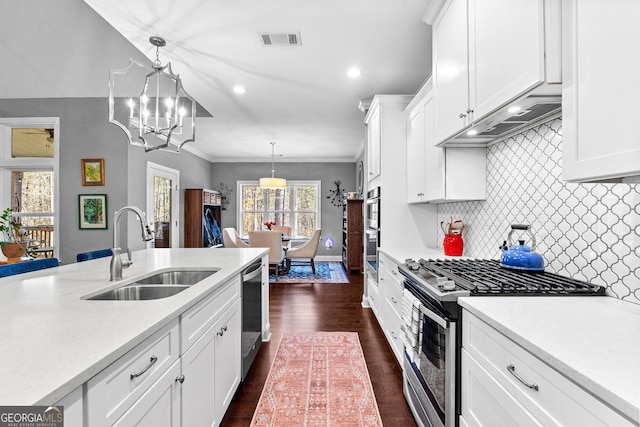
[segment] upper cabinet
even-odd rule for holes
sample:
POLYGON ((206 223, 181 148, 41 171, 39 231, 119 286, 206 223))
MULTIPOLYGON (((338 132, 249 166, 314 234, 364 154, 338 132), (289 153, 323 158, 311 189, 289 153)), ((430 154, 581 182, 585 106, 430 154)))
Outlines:
MULTIPOLYGON (((435 118, 435 144, 454 145, 485 143, 502 135, 495 132, 498 122, 509 121, 504 116, 510 103, 532 95, 538 96, 559 95, 561 78, 561 4, 558 0, 434 0, 429 5, 425 21, 433 26, 435 118), (468 130, 473 130, 470 138, 464 139, 468 130), (483 120, 497 116, 501 116, 499 120, 483 120), (462 134, 462 140, 455 140, 462 134)), ((531 116, 507 124, 510 128, 522 130, 519 122, 524 121, 530 122, 531 116)), ((516 117, 529 114, 522 110, 517 113, 507 113, 516 117)), ((559 100, 555 99, 556 111, 560 108, 559 100)))
POLYGON ((630 0, 616 3, 615 7, 605 6, 601 3, 572 0, 565 0, 563 4, 563 82, 563 180, 583 182, 606 180, 638 181, 640 177, 640 138, 637 128, 635 104, 640 94, 640 82, 637 71, 640 67, 640 58, 637 54, 637 42, 640 38, 640 3, 630 0))
POLYGON ((372 181, 380 175, 381 167, 380 155, 381 147, 381 134, 380 111, 380 103, 376 103, 372 105, 365 119, 365 121, 367 128, 367 159, 368 181, 372 181))
POLYGON ((405 110, 407 125, 407 203, 418 203, 427 202, 436 203, 471 200, 486 200, 486 151, 484 147, 463 148, 455 147, 445 148, 434 146, 435 138, 435 100, 433 96, 431 78, 423 86, 405 110))

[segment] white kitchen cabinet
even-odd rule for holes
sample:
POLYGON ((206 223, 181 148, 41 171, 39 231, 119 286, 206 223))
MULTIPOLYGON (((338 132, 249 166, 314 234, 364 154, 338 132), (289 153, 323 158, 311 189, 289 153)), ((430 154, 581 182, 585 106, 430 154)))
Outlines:
POLYGON ((82 427, 84 423, 83 418, 83 399, 82 386, 80 386, 57 402, 55 406, 63 406, 64 424, 67 427, 82 427))
POLYGON ((640 81, 636 73, 640 65, 640 57, 632 52, 637 52, 637 42, 640 37, 640 3, 632 0, 623 1, 607 7, 600 2, 568 0, 563 2, 563 101, 563 180, 585 182, 627 177, 637 182, 640 177, 640 136, 637 129, 636 103, 640 95, 640 81))
POLYGON ((436 203, 471 200, 486 200, 486 149, 482 147, 448 147, 444 148, 435 146, 435 103, 430 79, 423 86, 407 109, 407 203, 431 202, 436 203))
POLYGON ((387 339, 392 348, 400 366, 402 366, 404 357, 404 345, 401 336, 401 329, 402 322, 401 317, 403 290, 402 277, 398 270, 398 265, 391 259, 382 253, 379 254, 379 261, 378 274, 379 278, 378 287, 380 300, 382 321, 380 323, 387 339))
POLYGON ((407 118, 407 203, 420 203, 426 201, 426 169, 425 165, 427 144, 425 137, 425 109, 427 105, 433 101, 431 90, 431 79, 429 79, 418 92, 405 111, 407 118))
POLYGON ((231 399, 240 381, 241 373, 241 355, 240 343, 241 329, 240 298, 236 300, 227 310, 189 349, 182 357, 182 426, 210 426, 219 425, 231 399))
MULTIPOLYGON (((115 425, 121 417, 135 405, 139 408, 146 407, 165 411, 161 408, 153 405, 154 400, 160 398, 156 392, 145 394, 171 368, 178 359, 179 353, 179 335, 178 318, 167 325, 110 365, 87 382, 85 403, 87 420, 92 427, 105 427, 115 425)), ((157 387, 167 392, 167 380, 157 387)), ((139 415, 130 415, 129 417, 137 418, 139 415)), ((172 384, 176 375, 169 380, 172 384)), ((148 416, 154 417, 153 413, 148 416)))
POLYGON ((235 307, 231 307, 227 313, 217 322, 213 329, 217 328, 216 336, 215 359, 215 389, 214 389, 216 417, 218 425, 230 403, 237 388, 240 383, 242 374, 241 335, 241 322, 240 301, 238 301, 235 307))
POLYGON ((380 105, 376 103, 371 106, 371 107, 365 119, 365 122, 367 130, 367 153, 366 151, 367 159, 368 181, 372 181, 380 175, 381 167, 381 145, 381 134, 380 111, 380 105))
POLYGON ((631 427, 633 423, 560 373, 465 309, 462 316, 463 347, 461 361, 461 415, 468 426, 579 426, 602 427, 610 426, 631 427))
POLYGON ((141 427, 181 427, 180 412, 180 390, 179 386, 180 366, 180 361, 175 361, 171 367, 148 389, 114 425, 114 427, 128 427, 132 426, 141 427))
POLYGON ((556 0, 435 0, 430 3, 425 21, 433 26, 434 78, 436 127, 435 132, 436 143, 440 144, 515 99, 535 88, 544 94, 559 93, 560 89, 552 86, 560 81, 561 71, 560 1, 556 0))

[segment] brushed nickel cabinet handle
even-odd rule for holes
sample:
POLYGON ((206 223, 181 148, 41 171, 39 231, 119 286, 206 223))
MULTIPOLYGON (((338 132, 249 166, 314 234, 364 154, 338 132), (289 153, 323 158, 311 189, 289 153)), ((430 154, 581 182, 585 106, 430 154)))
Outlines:
POLYGON ((136 372, 130 374, 130 379, 133 379, 142 375, 156 363, 158 359, 156 356, 151 356, 149 365, 142 370, 142 371, 138 373, 134 373, 136 372))
POLYGON ((179 377, 176 377, 175 381, 181 383, 181 384, 184 383, 185 377, 184 375, 180 375, 179 377))
POLYGON ((515 365, 511 364, 507 366, 507 370, 517 379, 523 384, 527 387, 536 391, 539 391, 539 388, 537 384, 533 383, 528 383, 515 372, 515 365))

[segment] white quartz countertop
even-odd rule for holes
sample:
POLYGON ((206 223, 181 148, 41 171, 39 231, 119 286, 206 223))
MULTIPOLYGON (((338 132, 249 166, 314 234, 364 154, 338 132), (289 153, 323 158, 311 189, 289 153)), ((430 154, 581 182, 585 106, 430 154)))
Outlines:
POLYGON ((109 282, 109 257, 4 278, 0 279, 0 405, 46 405, 53 404, 82 384, 213 291, 216 287, 242 271, 243 267, 267 253, 267 249, 151 249, 133 252, 133 266, 123 271, 123 281, 109 282), (102 289, 123 286, 154 271, 171 268, 217 269, 217 273, 179 293, 168 298, 144 301, 123 301, 85 300, 81 298, 102 289))
POLYGON ((637 423, 640 419, 640 306, 611 297, 466 297, 459 300, 461 305, 512 340, 585 389, 637 423))

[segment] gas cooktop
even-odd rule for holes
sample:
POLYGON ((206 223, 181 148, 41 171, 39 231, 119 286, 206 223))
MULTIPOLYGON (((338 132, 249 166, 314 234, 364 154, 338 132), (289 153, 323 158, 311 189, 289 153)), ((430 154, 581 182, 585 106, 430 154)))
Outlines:
POLYGON ((427 260, 421 259, 417 262, 409 258, 401 267, 401 271, 407 277, 416 281, 422 286, 430 287, 432 292, 440 299, 451 300, 458 296, 471 295, 487 296, 492 295, 514 295, 527 296, 548 295, 552 296, 567 295, 605 295, 605 287, 547 272, 534 272, 508 269, 500 266, 499 261, 493 260, 431 259, 427 260), (455 286, 449 282, 453 281, 455 286))

